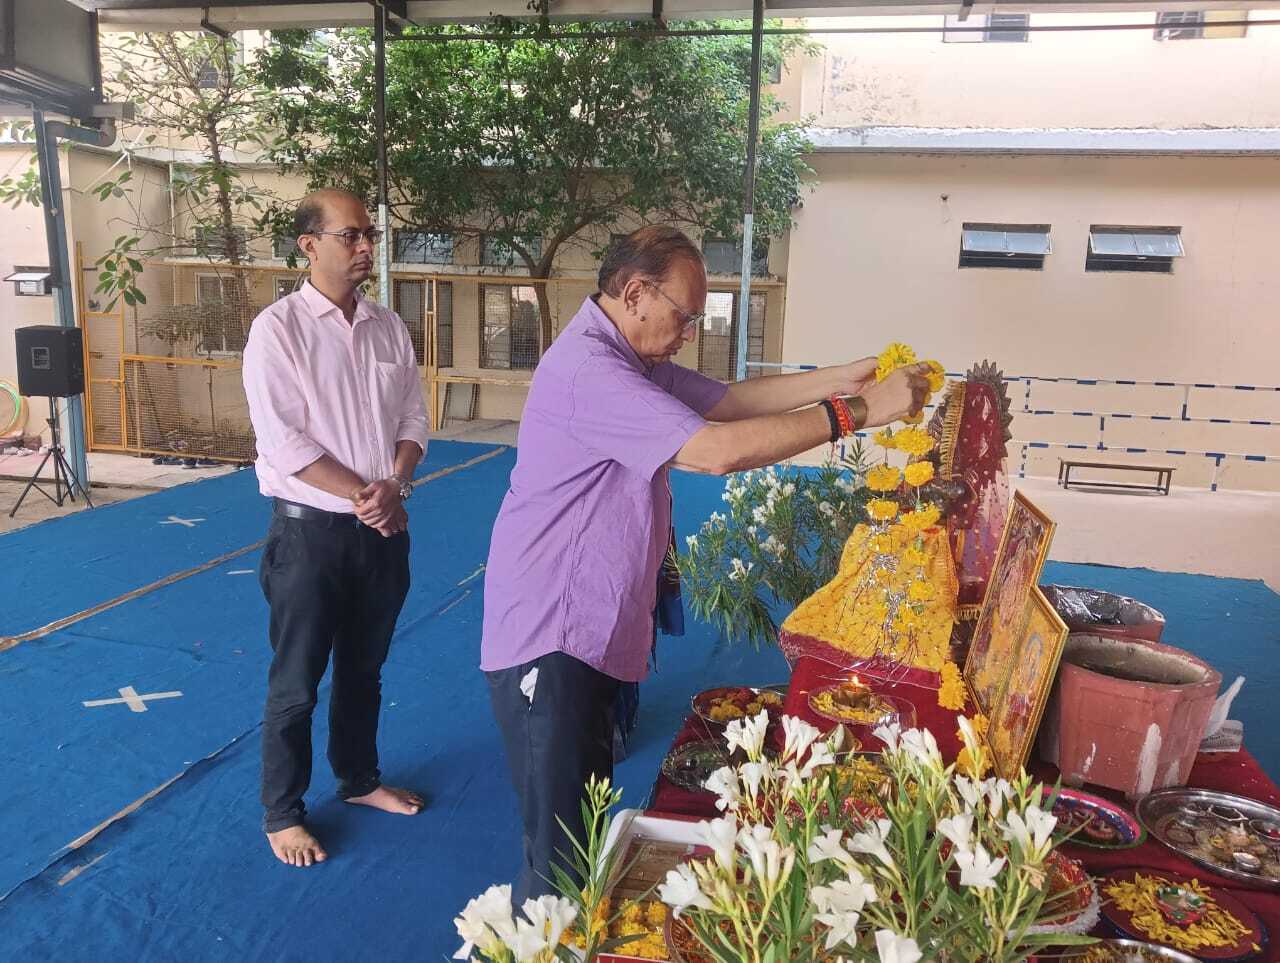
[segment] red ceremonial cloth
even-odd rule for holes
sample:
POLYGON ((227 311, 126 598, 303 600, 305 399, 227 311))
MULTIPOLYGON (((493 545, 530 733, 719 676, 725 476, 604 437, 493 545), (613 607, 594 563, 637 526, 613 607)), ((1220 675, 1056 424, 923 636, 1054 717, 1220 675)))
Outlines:
MULTIPOLYGON (((1280 892, 1246 888, 1191 863, 1150 836, 1140 847, 1112 851, 1068 844, 1061 847, 1065 854, 1081 861, 1094 877, 1122 867, 1139 867, 1193 877, 1208 885, 1226 889, 1260 917, 1271 937, 1262 954, 1254 959, 1266 963, 1280 963, 1280 892)), ((937 706, 937 674, 918 669, 858 670, 859 679, 879 693, 907 699, 915 705, 918 727, 931 729, 945 760, 952 762, 962 745, 956 735, 956 712, 937 706)), ((1200 754, 1188 779, 1188 786, 1223 791, 1280 806, 1280 790, 1245 749, 1232 753, 1200 754)), ((848 678, 852 670, 816 658, 802 657, 795 663, 783 713, 802 718, 826 731, 833 725, 808 709, 809 691, 848 678)), ((651 812, 657 815, 678 814, 710 819, 719 815, 713 794, 684 791, 659 774, 652 795, 651 812)), ((722 738, 718 727, 713 731, 694 714, 686 720, 671 748, 691 741, 722 738)), ((1057 769, 1034 758, 1028 767, 1035 777, 1051 785, 1057 778, 1057 769)), ((1133 808, 1119 794, 1089 786, 1087 790, 1133 808)), ((1100 927, 1094 935, 1115 935, 1100 927)))

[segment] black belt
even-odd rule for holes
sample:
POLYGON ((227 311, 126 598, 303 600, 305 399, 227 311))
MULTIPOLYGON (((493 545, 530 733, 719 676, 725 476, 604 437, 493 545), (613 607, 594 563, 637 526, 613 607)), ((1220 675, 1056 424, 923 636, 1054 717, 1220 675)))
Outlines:
POLYGON ((293 518, 315 523, 328 527, 363 527, 363 523, 352 513, 332 512, 278 498, 273 498, 273 513, 278 516, 293 518))

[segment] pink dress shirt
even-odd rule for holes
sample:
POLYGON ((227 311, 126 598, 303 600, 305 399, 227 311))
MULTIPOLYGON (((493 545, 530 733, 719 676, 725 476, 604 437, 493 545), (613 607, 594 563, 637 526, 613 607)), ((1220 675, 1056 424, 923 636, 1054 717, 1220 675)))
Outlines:
POLYGON ((396 443, 409 439, 427 450, 428 418, 412 343, 405 325, 395 313, 358 295, 352 324, 348 324, 339 308, 307 282, 300 290, 265 307, 252 324, 243 356, 243 379, 257 446, 256 468, 261 493, 333 512, 353 513, 353 503, 300 481, 295 474, 326 454, 368 482, 388 478, 393 472, 396 443))

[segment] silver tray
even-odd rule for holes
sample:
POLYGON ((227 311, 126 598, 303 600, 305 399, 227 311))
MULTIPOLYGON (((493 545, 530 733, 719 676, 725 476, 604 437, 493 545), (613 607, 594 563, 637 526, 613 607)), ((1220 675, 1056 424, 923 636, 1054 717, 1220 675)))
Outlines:
MULTIPOLYGON (((1107 939, 1099 942, 1096 946, 1121 950, 1141 950, 1151 956, 1174 963, 1198 963, 1196 958, 1169 947, 1162 946, 1157 944, 1126 939, 1107 939)), ((1086 951, 1083 947, 1078 950, 1070 950, 1064 953, 1061 958, 1065 960, 1070 960, 1078 956, 1083 957, 1086 951)))
MULTIPOLYGON (((1260 888, 1280 889, 1280 878, 1242 869, 1234 865, 1226 865, 1198 853, 1191 844, 1170 837, 1168 830, 1184 807, 1203 808, 1218 806, 1237 811, 1244 817, 1243 825, 1255 839, 1265 839, 1249 828, 1250 821, 1259 820, 1280 826, 1280 809, 1255 800, 1223 792, 1190 788, 1174 788, 1153 792, 1139 801, 1136 808, 1136 815, 1152 836, 1183 857, 1225 878, 1260 888)), ((1199 820, 1207 823, 1210 817, 1200 815, 1199 820)), ((1278 852, 1277 843, 1268 843, 1278 852)), ((1219 823, 1224 829, 1231 824, 1219 823)))

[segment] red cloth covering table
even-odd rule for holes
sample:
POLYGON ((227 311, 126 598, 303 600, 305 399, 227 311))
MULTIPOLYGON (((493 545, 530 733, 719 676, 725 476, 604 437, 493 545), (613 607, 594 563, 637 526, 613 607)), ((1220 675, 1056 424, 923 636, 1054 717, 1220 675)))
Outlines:
MULTIPOLYGON (((1206 884, 1227 889, 1262 919, 1270 938, 1262 954, 1254 959, 1264 963, 1280 963, 1280 892, 1245 888, 1188 861, 1150 837, 1139 848, 1111 851, 1066 844, 1062 851, 1081 861, 1095 877, 1122 867, 1143 867, 1195 877, 1206 884)), ((921 670, 899 669, 889 674, 858 670, 859 678, 878 692, 908 699, 916 706, 917 727, 931 729, 945 760, 953 761, 961 745, 956 733, 956 712, 938 706, 936 698, 937 674, 921 670)), ((1203 754, 1198 758, 1189 778, 1189 786, 1228 792, 1280 806, 1280 790, 1246 750, 1233 753, 1203 754)), ((809 691, 848 677, 850 670, 813 657, 803 657, 795 663, 783 713, 799 717, 825 730, 833 724, 815 715, 808 706, 809 691)), ((719 815, 712 794, 686 792, 659 774, 653 790, 651 810, 654 814, 677 814, 710 819, 719 815)), ((690 715, 673 743, 673 748, 691 741, 720 737, 719 729, 712 731, 696 716, 690 715)), ((1029 767, 1035 777, 1051 785, 1059 775, 1054 767, 1034 759, 1029 767)), ((1086 786, 1088 790, 1133 807, 1115 793, 1086 786)), ((1099 929, 1094 935, 1111 935, 1099 929)))

